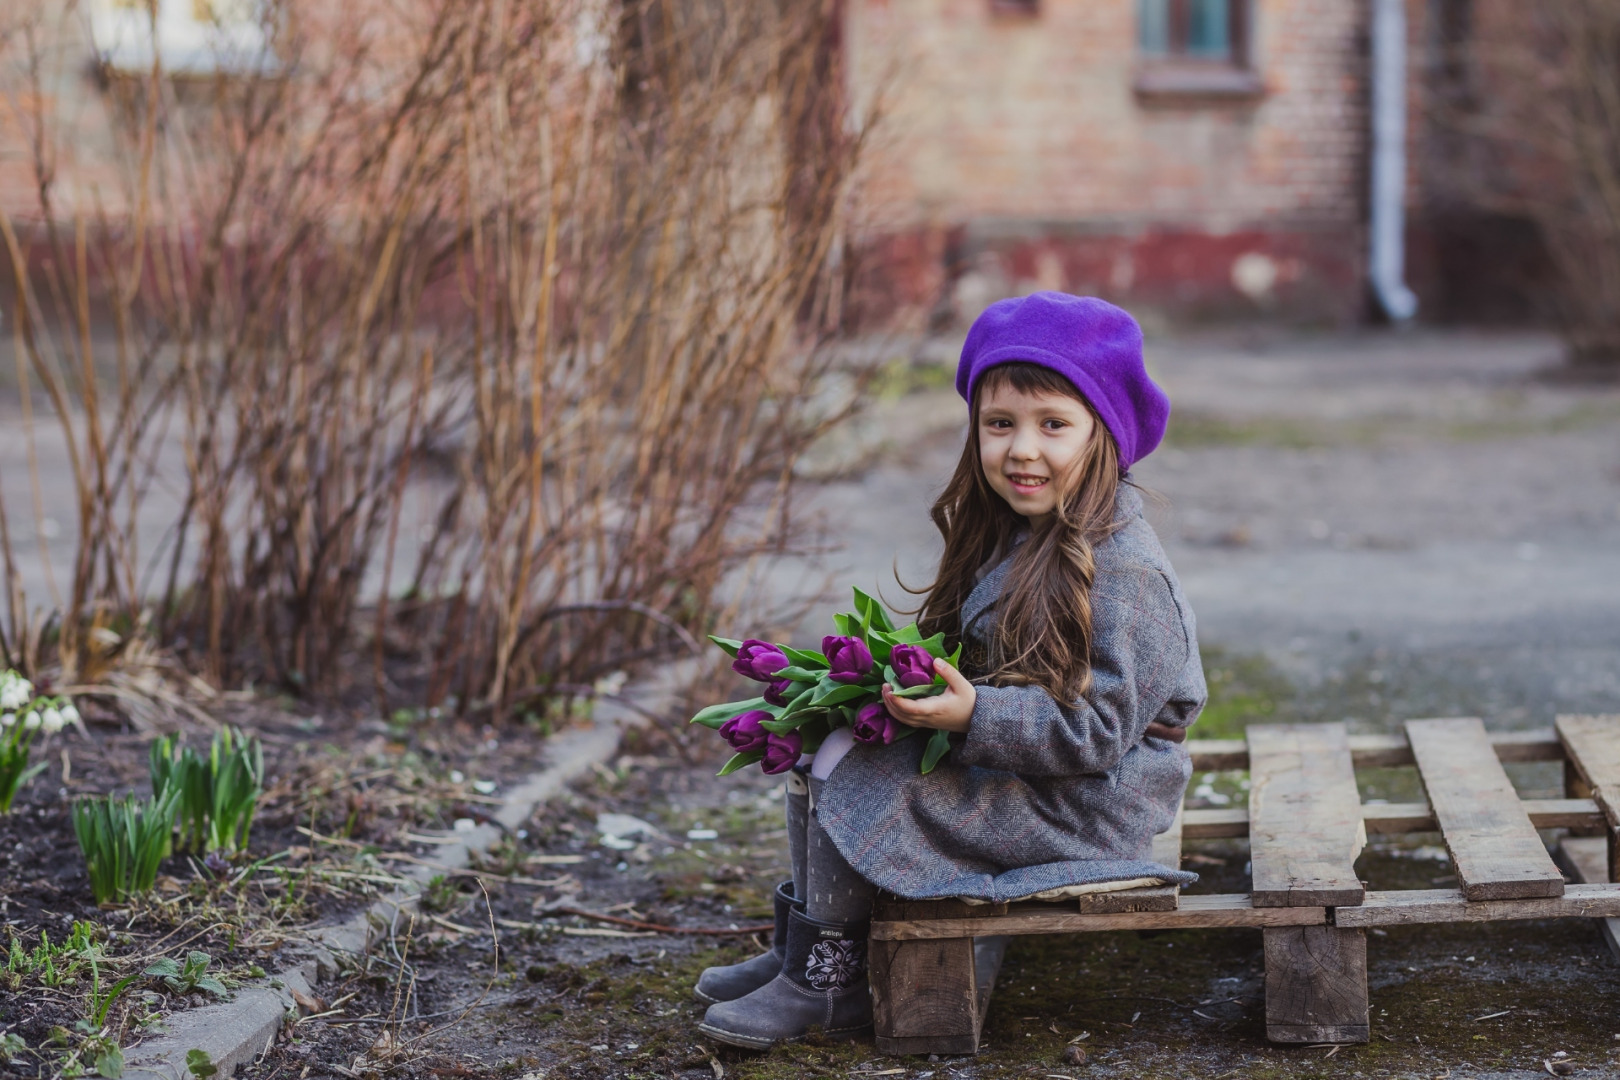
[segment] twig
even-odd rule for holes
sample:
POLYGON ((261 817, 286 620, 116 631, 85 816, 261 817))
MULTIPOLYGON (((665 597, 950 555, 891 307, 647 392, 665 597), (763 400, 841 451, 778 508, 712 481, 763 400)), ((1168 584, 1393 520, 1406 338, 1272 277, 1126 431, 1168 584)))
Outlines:
MULTIPOLYGON (((608 915, 569 906, 547 908, 547 914, 565 914, 660 934, 675 935, 728 936, 746 936, 774 931, 774 924, 767 924, 726 929, 677 927, 608 915)), ((501 919, 501 924, 513 929, 546 929, 542 923, 522 923, 501 919)))

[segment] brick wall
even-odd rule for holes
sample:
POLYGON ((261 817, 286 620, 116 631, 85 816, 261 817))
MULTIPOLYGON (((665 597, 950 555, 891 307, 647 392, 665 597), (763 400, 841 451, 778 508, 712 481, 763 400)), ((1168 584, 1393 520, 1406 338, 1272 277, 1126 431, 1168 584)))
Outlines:
POLYGON ((1150 97, 1136 92, 1136 0, 1042 0, 1034 18, 994 14, 990 0, 851 0, 847 40, 853 93, 868 111, 882 101, 887 120, 870 162, 867 186, 871 202, 865 280, 912 321, 962 321, 992 299, 1041 286, 1096 293, 1170 316, 1270 313, 1305 319, 1346 320, 1361 311, 1366 137, 1366 7, 1352 0, 1253 0, 1251 61, 1262 89, 1244 97, 1150 97), (918 257, 924 250, 939 250, 937 262, 918 257))

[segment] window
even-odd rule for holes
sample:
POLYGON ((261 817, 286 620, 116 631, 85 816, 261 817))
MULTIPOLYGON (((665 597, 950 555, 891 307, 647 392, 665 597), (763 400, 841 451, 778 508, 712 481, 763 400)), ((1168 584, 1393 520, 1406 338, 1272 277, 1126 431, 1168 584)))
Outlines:
POLYGON ((1258 76, 1250 69, 1248 56, 1250 0, 1138 0, 1138 50, 1142 61, 1135 88, 1145 95, 1251 95, 1263 89, 1258 76))
POLYGON ((91 6, 91 33, 98 58, 112 71, 142 73, 149 72, 156 54, 166 72, 177 75, 248 74, 269 72, 277 66, 268 46, 259 0, 96 0, 91 6))

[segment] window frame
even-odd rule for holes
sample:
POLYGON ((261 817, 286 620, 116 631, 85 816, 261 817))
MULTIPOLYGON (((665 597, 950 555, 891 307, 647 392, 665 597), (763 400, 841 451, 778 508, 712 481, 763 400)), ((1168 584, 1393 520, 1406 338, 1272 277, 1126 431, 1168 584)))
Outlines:
POLYGON ((1143 98, 1213 97, 1218 98, 1246 98, 1260 95, 1265 88, 1254 64, 1254 0, 1228 0, 1227 13, 1228 53, 1222 57, 1197 56, 1186 51, 1191 28, 1191 0, 1159 0, 1165 5, 1167 51, 1151 54, 1143 51, 1141 37, 1142 4, 1139 0, 1135 24, 1137 61, 1134 89, 1143 98))
POLYGON ((989 9, 992 17, 1020 18, 1037 18, 1040 14, 1040 0, 989 0, 989 9))

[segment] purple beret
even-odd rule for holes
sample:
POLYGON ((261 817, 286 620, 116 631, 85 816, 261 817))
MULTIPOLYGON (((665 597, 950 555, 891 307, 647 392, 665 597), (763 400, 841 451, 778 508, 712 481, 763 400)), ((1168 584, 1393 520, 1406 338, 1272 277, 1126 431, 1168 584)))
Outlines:
POLYGON ((956 377, 956 390, 971 404, 979 376, 995 365, 1019 361, 1041 365, 1068 378, 1092 406, 1117 443, 1122 470, 1145 457, 1161 442, 1170 412, 1169 398, 1147 374, 1144 366, 1142 332, 1136 321, 1123 309, 1096 298, 1042 290, 1026 297, 1005 299, 990 306, 974 321, 964 344, 956 377))

